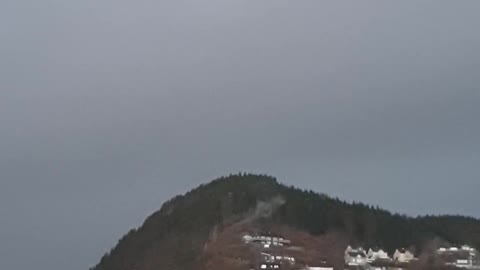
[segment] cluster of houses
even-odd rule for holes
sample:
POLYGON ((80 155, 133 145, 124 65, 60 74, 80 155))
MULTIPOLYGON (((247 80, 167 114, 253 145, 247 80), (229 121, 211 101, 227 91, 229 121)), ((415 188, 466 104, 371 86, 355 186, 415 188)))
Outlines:
MULTIPOLYGON (((242 239, 245 244, 255 246, 256 255, 253 261, 252 270, 291 269, 314 270, 333 270, 332 266, 325 262, 325 265, 309 266, 303 266, 297 263, 296 259, 292 256, 288 255, 288 251, 291 246, 291 241, 281 236, 264 233, 260 235, 253 236, 249 235, 244 235, 242 239)), ((345 265, 347 269, 385 269, 402 268, 413 262, 418 260, 410 250, 403 248, 397 249, 391 257, 388 252, 380 248, 370 248, 367 250, 361 247, 356 247, 348 246, 345 251, 344 255, 345 265)), ((432 255, 440 261, 444 266, 474 270, 480 270, 480 260, 478 250, 469 246, 466 245, 458 247, 441 247, 432 255)))
POLYGON ((398 263, 408 263, 416 259, 413 253, 406 249, 397 249, 392 257, 385 251, 379 248, 371 248, 367 251, 361 247, 352 248, 351 246, 348 246, 345 251, 345 256, 344 254, 345 261, 345 265, 350 266, 364 266, 368 264, 377 263, 383 263, 385 264, 393 262, 398 263))
MULTIPOLYGON (((382 267, 373 267, 382 269, 391 266, 405 265, 417 260, 413 252, 412 252, 407 249, 397 249, 391 258, 386 251, 379 248, 371 248, 367 251, 361 247, 353 248, 349 245, 345 251, 345 265, 351 267, 357 267, 368 268, 371 266, 384 266, 382 267)), ((459 247, 442 247, 437 250, 435 256, 444 265, 458 268, 469 269, 480 269, 480 263, 478 253, 476 249, 466 245, 459 247)))

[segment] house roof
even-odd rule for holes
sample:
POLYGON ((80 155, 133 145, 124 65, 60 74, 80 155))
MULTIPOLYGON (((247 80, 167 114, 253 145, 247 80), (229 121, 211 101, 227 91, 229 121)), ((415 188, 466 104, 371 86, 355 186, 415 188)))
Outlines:
POLYGON ((413 252, 409 250, 404 248, 399 248, 401 249, 397 249, 394 254, 395 257, 395 254, 408 254, 414 256, 414 253, 413 252))
POLYGON ((361 246, 355 247, 348 246, 346 249, 346 251, 355 251, 366 252, 366 250, 362 247, 361 246))
POLYGON ((359 255, 363 257, 365 257, 365 253, 364 252, 356 251, 349 251, 348 254, 353 257, 359 256, 359 255))

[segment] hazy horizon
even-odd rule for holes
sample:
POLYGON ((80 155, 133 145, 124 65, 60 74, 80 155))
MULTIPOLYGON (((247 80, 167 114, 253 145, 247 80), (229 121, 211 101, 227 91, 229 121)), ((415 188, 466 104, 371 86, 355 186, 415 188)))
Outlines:
POLYGON ((128 1, 124 0, 84 1, 6 1, 0 5, 0 213, 0 269, 84 270, 93 265, 130 229, 136 227, 167 199, 220 176, 241 171, 273 175, 281 182, 348 200, 360 201, 404 214, 458 214, 480 218, 480 138, 480 30, 479 1, 295 1, 128 1))

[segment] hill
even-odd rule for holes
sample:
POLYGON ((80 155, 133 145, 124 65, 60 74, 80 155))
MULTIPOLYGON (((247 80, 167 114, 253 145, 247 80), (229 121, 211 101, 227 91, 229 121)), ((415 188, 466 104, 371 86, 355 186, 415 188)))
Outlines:
POLYGON ((480 248, 480 221, 474 218, 458 216, 427 216, 415 218, 391 213, 385 210, 360 203, 349 203, 326 195, 300 189, 278 183, 275 178, 265 175, 239 174, 220 178, 199 187, 183 195, 177 196, 163 204, 160 210, 154 213, 146 219, 142 226, 127 233, 110 252, 106 253, 92 270, 112 270, 195 269, 248 269, 250 251, 241 244, 241 236, 246 233, 262 232, 266 231, 284 235, 303 247, 302 251, 296 256, 307 262, 323 256, 339 265, 343 251, 347 244, 360 244, 370 246, 381 246, 390 252, 399 247, 409 247, 415 249, 417 254, 437 243, 468 244, 480 248))

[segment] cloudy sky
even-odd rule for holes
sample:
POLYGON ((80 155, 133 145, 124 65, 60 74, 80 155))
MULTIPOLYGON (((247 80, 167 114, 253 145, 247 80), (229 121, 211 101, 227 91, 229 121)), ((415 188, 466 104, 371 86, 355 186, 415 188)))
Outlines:
POLYGON ((241 171, 267 173, 278 177, 279 181, 330 194, 348 200, 362 201, 412 215, 432 213, 456 213, 480 217, 480 71, 480 1, 239 1, 217 0, 198 1, 56 0, 33 1, 1 0, 0 8, 0 269, 86 270, 129 229, 137 226, 165 200, 221 175, 241 171))

